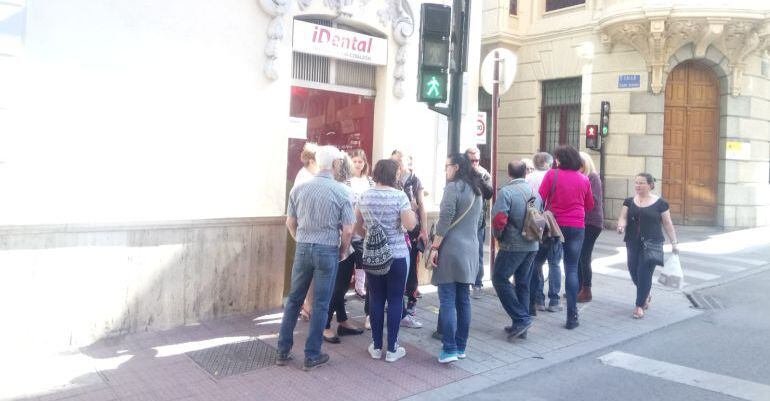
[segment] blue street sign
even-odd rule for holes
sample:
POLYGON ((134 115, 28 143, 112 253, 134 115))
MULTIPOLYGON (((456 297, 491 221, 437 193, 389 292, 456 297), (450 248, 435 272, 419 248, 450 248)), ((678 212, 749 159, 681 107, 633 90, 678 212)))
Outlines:
POLYGON ((640 87, 640 75, 619 75, 618 80, 618 88, 636 88, 640 87))

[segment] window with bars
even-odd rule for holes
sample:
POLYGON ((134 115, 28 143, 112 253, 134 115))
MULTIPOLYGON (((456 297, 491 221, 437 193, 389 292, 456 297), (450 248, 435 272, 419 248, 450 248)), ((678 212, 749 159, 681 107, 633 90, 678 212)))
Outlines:
POLYGON ((556 10, 573 6, 586 3, 585 0, 546 0, 546 12, 556 10))
POLYGON ((579 149, 580 129, 581 90, 582 86, 581 78, 571 78, 547 81, 542 82, 541 132, 540 141, 540 149, 550 153, 559 145, 567 144, 579 149))

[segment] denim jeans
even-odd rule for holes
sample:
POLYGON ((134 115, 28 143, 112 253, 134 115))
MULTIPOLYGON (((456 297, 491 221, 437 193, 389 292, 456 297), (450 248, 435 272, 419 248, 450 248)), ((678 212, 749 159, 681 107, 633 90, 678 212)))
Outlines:
POLYGON ((384 275, 367 274, 367 280, 369 284, 370 308, 370 320, 373 344, 375 349, 382 349, 383 343, 383 334, 385 323, 385 307, 387 302, 387 319, 388 351, 395 352, 398 339, 399 328, 402 317, 405 285, 408 273, 407 258, 395 258, 392 263, 389 272, 384 275))
POLYGON ((558 239, 550 241, 550 244, 542 244, 533 259, 533 264, 530 285, 530 305, 545 305, 543 265, 547 260, 549 269, 548 279, 549 283, 548 297, 549 299, 549 305, 558 305, 560 300, 561 278, 561 272, 560 263, 563 253, 563 247, 560 241, 558 239))
POLYGON ((440 316, 439 321, 441 328, 443 347, 443 351, 447 353, 455 353, 459 350, 465 350, 467 343, 471 318, 470 291, 470 286, 467 284, 452 282, 438 285, 438 292, 440 304, 440 316))
POLYGON ((278 353, 287 353, 293 348, 293 334, 301 306, 307 294, 311 281, 314 286, 313 310, 309 326, 309 331, 305 346, 305 358, 314 359, 320 355, 323 330, 326 324, 329 304, 338 266, 339 248, 335 246, 307 243, 297 243, 292 270, 291 287, 286 303, 279 333, 278 346, 278 353))
POLYGON ((532 321, 529 312, 529 286, 532 270, 532 263, 537 251, 510 252, 501 250, 497 253, 492 279, 493 286, 504 309, 510 317, 514 327, 528 324, 532 321), (515 284, 511 284, 510 279, 513 275, 515 284))
POLYGON ((567 313, 568 319, 577 318, 577 294, 579 289, 578 270, 578 264, 586 229, 577 227, 560 227, 565 239, 563 257, 565 269, 565 286, 567 298, 567 313))
POLYGON ((481 287, 484 274, 484 245, 486 230, 486 225, 482 224, 478 229, 477 234, 479 245, 479 267, 476 279, 474 285, 477 287, 481 287))
POLYGON ((651 290, 653 274, 656 266, 643 263, 643 252, 641 244, 641 240, 637 238, 626 243, 628 269, 634 284, 637 288, 635 305, 638 307, 644 307, 651 290))

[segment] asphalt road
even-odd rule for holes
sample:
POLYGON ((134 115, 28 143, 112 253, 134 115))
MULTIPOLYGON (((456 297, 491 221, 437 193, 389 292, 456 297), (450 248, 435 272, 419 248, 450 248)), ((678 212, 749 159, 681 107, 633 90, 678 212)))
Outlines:
POLYGON ((583 356, 573 360, 460 398, 468 400, 567 400, 571 401, 586 400, 596 401, 605 400, 643 401, 660 400, 770 400, 770 278, 770 270, 723 285, 696 292, 695 297, 701 304, 713 306, 697 317, 616 346, 583 356), (619 358, 620 363, 606 362, 614 357, 619 358), (641 363, 637 357, 646 358, 641 363))

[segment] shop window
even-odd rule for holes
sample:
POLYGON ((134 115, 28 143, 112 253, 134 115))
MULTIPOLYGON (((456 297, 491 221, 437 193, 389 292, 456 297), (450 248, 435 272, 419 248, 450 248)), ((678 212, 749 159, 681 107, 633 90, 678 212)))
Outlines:
POLYGON ((517 15, 517 0, 510 0, 509 3, 509 15, 513 15, 513 16, 517 15))
POLYGON ((572 78, 559 80, 543 81, 542 86, 541 130, 540 145, 541 150, 551 153, 557 146, 567 144, 579 149, 580 129, 581 90, 582 86, 581 78, 572 78))
POLYGON ((546 0, 546 12, 551 11, 557 10, 577 5, 584 4, 586 0, 546 0))

